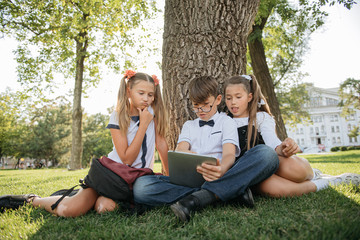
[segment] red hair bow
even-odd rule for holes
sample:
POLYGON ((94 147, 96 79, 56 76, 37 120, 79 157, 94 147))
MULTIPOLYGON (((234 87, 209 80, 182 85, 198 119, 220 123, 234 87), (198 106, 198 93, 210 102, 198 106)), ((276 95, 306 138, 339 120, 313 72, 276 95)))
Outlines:
POLYGON ((159 80, 156 75, 152 75, 153 80, 154 80, 155 85, 156 87, 159 83, 159 80))
POLYGON ((125 79, 129 79, 128 80, 132 77, 135 76, 136 72, 132 70, 126 70, 124 74, 125 79))

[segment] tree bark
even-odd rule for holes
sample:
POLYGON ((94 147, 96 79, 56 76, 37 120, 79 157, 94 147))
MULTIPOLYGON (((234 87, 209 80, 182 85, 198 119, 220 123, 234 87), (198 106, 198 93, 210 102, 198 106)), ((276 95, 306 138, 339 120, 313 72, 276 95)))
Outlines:
POLYGON ((165 6, 165 18, 163 50, 162 75, 164 84, 164 99, 170 113, 170 122, 171 124, 168 139, 170 149, 174 149, 182 126, 185 121, 196 117, 192 110, 188 95, 188 85, 191 80, 199 76, 211 76, 216 78, 220 85, 220 93, 222 93, 222 84, 227 77, 246 72, 246 53, 247 49, 246 44, 249 31, 252 25, 258 8, 260 0, 246 0, 242 1, 222 0, 215 1, 211 0, 167 0, 165 6))
MULTIPOLYGON (((273 115, 275 119, 276 125, 276 131, 278 136, 280 140, 284 140, 287 136, 285 125, 281 115, 281 113, 279 105, 274 88, 273 80, 270 73, 266 60, 265 52, 261 37, 254 37, 253 39, 250 35, 250 39, 248 43, 251 60, 251 64, 255 76, 258 81, 262 91, 266 99, 269 104, 270 110, 273 115)), ((258 33, 263 31, 262 30, 265 25, 265 23, 260 26, 254 25, 251 35, 253 34, 257 34, 257 36, 262 36, 258 33)))
POLYGON ((82 111, 81 104, 82 88, 84 67, 84 63, 86 55, 88 41, 84 40, 87 34, 86 31, 79 34, 79 38, 76 41, 76 73, 75 82, 73 103, 72 124, 72 142, 71 157, 69 165, 69 170, 76 170, 81 168, 82 150, 83 152, 82 139, 82 111))

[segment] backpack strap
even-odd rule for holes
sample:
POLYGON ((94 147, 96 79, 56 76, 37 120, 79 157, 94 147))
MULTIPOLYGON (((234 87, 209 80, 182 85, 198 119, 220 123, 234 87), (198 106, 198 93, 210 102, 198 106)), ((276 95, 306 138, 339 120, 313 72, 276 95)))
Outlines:
POLYGON ((78 186, 80 186, 84 188, 88 188, 87 187, 83 182, 83 179, 80 179, 79 182, 81 184, 78 184, 67 190, 55 203, 51 205, 51 209, 54 210, 58 205, 66 196, 70 195, 73 190, 78 186))

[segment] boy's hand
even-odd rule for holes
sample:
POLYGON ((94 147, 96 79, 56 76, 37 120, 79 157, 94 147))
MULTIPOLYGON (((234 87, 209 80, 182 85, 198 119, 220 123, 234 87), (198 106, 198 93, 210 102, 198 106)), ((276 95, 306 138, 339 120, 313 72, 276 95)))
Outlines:
POLYGON ((142 111, 139 107, 138 109, 139 113, 140 125, 144 124, 147 127, 152 120, 153 120, 154 116, 155 115, 151 114, 148 110, 148 107, 145 107, 142 111))
POLYGON ((289 157, 299 152, 301 152, 301 150, 300 148, 294 140, 290 138, 286 138, 276 149, 276 151, 280 156, 289 157))
POLYGON ((202 163, 202 165, 197 167, 197 172, 198 172, 203 175, 203 178, 207 181, 213 181, 218 179, 224 175, 224 172, 220 164, 219 159, 217 159, 217 164, 215 165, 208 164, 206 163, 202 163))

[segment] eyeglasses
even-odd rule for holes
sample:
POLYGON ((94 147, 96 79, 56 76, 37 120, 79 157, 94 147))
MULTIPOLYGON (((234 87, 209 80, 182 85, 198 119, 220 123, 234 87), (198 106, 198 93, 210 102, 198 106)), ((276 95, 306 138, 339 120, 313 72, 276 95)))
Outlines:
POLYGON ((203 113, 207 113, 211 111, 213 105, 216 99, 214 99, 213 103, 210 105, 207 104, 201 107, 193 107, 193 111, 196 113, 197 113, 201 110, 203 113))

